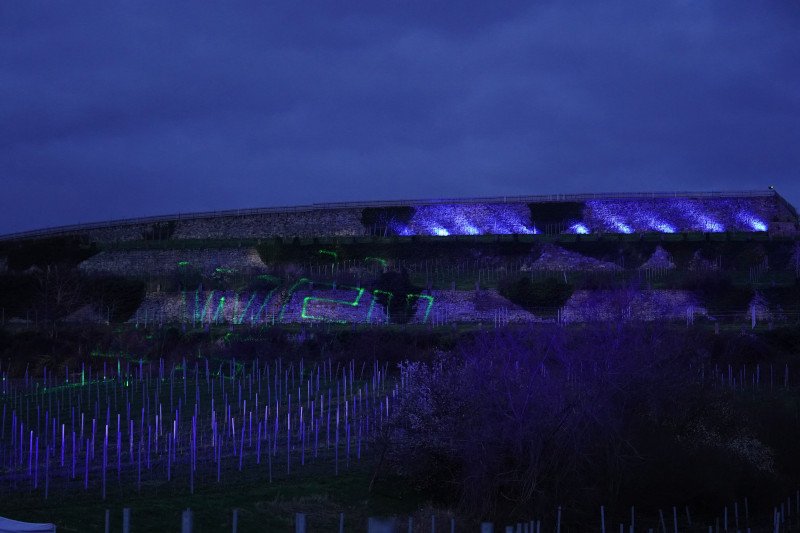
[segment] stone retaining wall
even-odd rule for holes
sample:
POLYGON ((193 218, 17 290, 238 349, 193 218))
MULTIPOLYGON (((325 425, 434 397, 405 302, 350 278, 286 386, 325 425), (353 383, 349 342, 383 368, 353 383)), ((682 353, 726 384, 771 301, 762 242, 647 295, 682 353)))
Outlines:
POLYGON ((180 263, 185 263, 206 275, 210 275, 218 268, 232 269, 238 272, 254 273, 266 270, 266 266, 261 260, 256 250, 251 248, 241 249, 191 250, 143 250, 102 252, 80 263, 78 267, 83 273, 127 276, 168 275, 175 273, 180 263))
MULTIPOLYGON (((580 220, 555 221, 567 233, 702 232, 710 233, 727 231, 797 233, 797 217, 779 195, 772 196, 714 197, 601 198, 584 201, 580 220)), ((228 215, 216 217, 187 215, 160 223, 160 228, 170 227, 174 239, 301 237, 359 236, 370 232, 361 222, 363 207, 355 207, 273 211, 256 214, 228 215)), ((541 232, 544 228, 534 228, 528 203, 512 199, 508 202, 499 201, 452 203, 408 203, 415 211, 409 222, 392 221, 392 232, 402 235, 432 235, 525 234, 541 232)), ((71 232, 97 242, 129 241, 168 235, 155 231, 159 223, 137 223, 127 225, 115 225, 111 221, 108 226, 71 232)))
POLYGON ((697 298, 691 291, 675 290, 619 290, 615 291, 603 290, 578 290, 573 293, 562 310, 562 319, 566 322, 614 321, 629 320, 651 321, 661 319, 673 320, 686 318, 688 312, 697 315, 706 315, 706 310, 700 304, 697 298))
POLYGON ((142 240, 147 233, 153 226, 150 224, 133 224, 131 225, 122 225, 91 229, 84 232, 76 232, 80 235, 84 235, 89 241, 101 243, 109 242, 132 241, 142 240))
MULTIPOLYGON (((178 293, 149 293, 129 323, 184 323, 196 326, 209 323, 253 325, 269 325, 275 323, 320 323, 387 324, 386 312, 369 292, 350 287, 312 287, 305 285, 289 292, 285 289, 266 292, 209 291, 178 293)), ((707 315, 707 311, 690 290, 579 290, 574 293, 561 310, 560 317, 564 323, 607 321, 682 321, 707 315)), ((555 317, 543 317, 516 306, 493 290, 468 291, 434 290, 416 299, 416 308, 410 324, 474 323, 499 324, 555 321, 555 317), (429 310, 427 296, 433 297, 429 310)), ((758 295, 751 303, 758 321, 786 318, 769 306, 764 298, 758 295)), ((749 307, 740 309, 739 318, 745 322, 751 319, 749 307)))
POLYGON ((278 212, 237 217, 213 218, 182 220, 177 223, 173 238, 180 239, 231 238, 263 238, 279 236, 284 238, 326 236, 360 236, 366 233, 361 221, 361 209, 331 209, 321 210, 278 212))
POLYGON ((623 233, 662 232, 666 233, 695 232, 713 233, 730 231, 743 232, 767 231, 774 220, 781 218, 781 210, 777 204, 776 197, 761 197, 731 198, 709 198, 697 199, 680 197, 672 198, 637 199, 604 199, 587 201, 585 205, 583 223, 591 233, 623 233))

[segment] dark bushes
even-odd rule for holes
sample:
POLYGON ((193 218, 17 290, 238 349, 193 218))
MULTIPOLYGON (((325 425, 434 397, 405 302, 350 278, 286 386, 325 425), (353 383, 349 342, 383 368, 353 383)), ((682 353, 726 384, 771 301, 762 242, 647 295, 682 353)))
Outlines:
POLYGON ((158 241, 171 239, 176 229, 176 221, 168 221, 164 222, 157 222, 152 224, 142 232, 142 239, 146 241, 158 241))
POLYGON ((528 204, 531 214, 531 219, 540 230, 546 233, 559 233, 567 229, 570 224, 580 221, 583 217, 583 212, 585 205, 583 202, 538 202, 528 204))
POLYGON ((63 267, 52 267, 40 272, 23 275, 0 275, 0 306, 3 310, 6 320, 14 317, 53 321, 61 319, 84 305, 89 304, 103 317, 110 317, 111 321, 126 321, 140 305, 145 293, 144 281, 113 276, 88 278, 80 275, 76 270, 63 267))
POLYGON ((0 306, 4 311, 3 313, 6 319, 13 317, 25 316, 26 312, 34 307, 38 288, 38 283, 33 275, 21 275, 8 274, 4 275, 0 275, 0 306))
POLYGON ((729 274, 716 271, 701 271, 699 272, 690 272, 683 281, 682 288, 694 291, 711 315, 716 315, 736 313, 743 314, 746 310, 754 295, 753 288, 746 286, 734 285, 729 274))
POLYGON ((407 226, 410 221, 413 217, 415 212, 415 208, 408 206, 390 206, 386 207, 367 207, 362 210, 361 222, 369 234, 382 236, 399 235, 401 228, 407 226))
POLYGON ((405 324, 416 314, 417 299, 409 299, 409 294, 418 294, 421 290, 410 282, 409 275, 405 268, 398 271, 390 270, 382 273, 376 281, 373 290, 377 290, 377 302, 388 312, 390 320, 395 323, 405 324))
POLYGON ((84 291, 86 300, 96 308, 101 316, 108 317, 111 322, 123 322, 129 319, 139 307, 145 296, 145 284, 140 280, 125 278, 114 276, 95 278, 85 285, 84 291))
POLYGON ((555 310, 562 307, 573 293, 573 287, 554 278, 547 278, 540 280, 533 280, 527 276, 514 279, 507 279, 500 282, 499 289, 500 294, 526 310, 540 312, 546 309, 555 310))
MULTIPOLYGON (((434 364, 406 363, 402 369, 405 385, 387 442, 391 467, 421 490, 452 486, 447 504, 460 504, 462 511, 478 518, 543 516, 557 505, 568 506, 575 517, 584 512, 594 515, 600 504, 609 507, 635 505, 653 510, 668 503, 690 506, 697 514, 717 512, 721 506, 744 494, 763 502, 783 490, 778 450, 787 448, 781 437, 760 429, 760 414, 736 412, 734 394, 706 387, 690 368, 700 362, 694 355, 707 340, 650 328, 601 326, 572 331, 547 327, 523 333, 486 334, 440 357, 434 364)), ((783 423, 792 418, 784 413, 783 423)))
POLYGON ((42 269, 49 265, 63 265, 74 266, 94 255, 98 252, 97 248, 77 237, 71 236, 67 236, 6 243, 0 244, 0 254, 7 254, 9 270, 20 272, 35 266, 42 269))

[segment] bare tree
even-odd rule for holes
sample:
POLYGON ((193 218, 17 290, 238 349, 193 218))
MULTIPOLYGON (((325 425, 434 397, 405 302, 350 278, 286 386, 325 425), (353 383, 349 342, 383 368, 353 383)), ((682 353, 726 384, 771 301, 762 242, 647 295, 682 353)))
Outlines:
POLYGON ((83 295, 81 279, 75 269, 59 265, 50 265, 38 272, 36 276, 39 287, 37 302, 37 317, 50 327, 52 337, 57 335, 56 323, 78 307, 82 301, 83 295))

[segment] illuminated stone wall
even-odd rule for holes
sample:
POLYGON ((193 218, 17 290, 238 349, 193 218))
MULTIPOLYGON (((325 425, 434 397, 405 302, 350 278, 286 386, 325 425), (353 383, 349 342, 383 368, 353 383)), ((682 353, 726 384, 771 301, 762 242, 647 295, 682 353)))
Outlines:
MULTIPOLYGON (((608 200, 593 200, 586 202, 582 223, 589 233, 629 233, 652 232, 668 233, 689 232, 713 233, 730 231, 739 232, 761 232, 768 231, 770 223, 776 215, 775 199, 769 197, 692 199, 679 197, 671 198, 608 200)), ((577 226, 571 229, 578 233, 577 226)))
MULTIPOLYGON (((330 284, 297 283, 291 290, 280 292, 189 291, 182 293, 149 293, 130 322, 156 321, 188 323, 194 325, 223 323, 247 325, 269 325, 273 323, 299 323, 386 324, 388 320, 385 310, 377 301, 377 295, 356 287, 338 287, 334 290, 330 284)), ((501 310, 509 321, 535 321, 536 317, 512 304, 492 290, 476 292, 470 291, 435 291, 430 295, 415 295, 408 300, 416 312, 409 323, 422 324, 458 321, 491 323, 501 310)))
POLYGON ((266 267, 255 249, 219 249, 217 250, 150 250, 110 251, 102 252, 80 263, 79 268, 83 273, 127 276, 166 275, 175 273, 180 265, 191 267, 206 275, 210 275, 218 268, 229 269, 244 273, 254 273, 266 271, 266 267))
POLYGON ((326 284, 314 290, 306 284, 302 289, 295 291, 284 305, 280 318, 284 322, 317 322, 350 323, 362 324, 367 323, 387 323, 386 314, 382 306, 378 304, 372 294, 362 288, 350 287, 339 287, 333 290, 330 285, 326 284))
POLYGON ((667 233, 690 232, 765 232, 792 233, 797 231, 797 215, 778 195, 755 196, 698 198, 686 197, 599 198, 582 201, 542 201, 529 204, 521 200, 468 203, 411 203, 405 206, 369 207, 374 212, 383 210, 387 216, 394 210, 405 209, 411 216, 400 220, 391 218, 381 227, 367 227, 362 220, 365 208, 357 207, 276 211, 263 213, 192 218, 190 214, 176 220, 148 224, 114 225, 77 231, 95 242, 110 242, 155 238, 178 239, 300 237, 360 236, 374 234, 448 236, 458 235, 565 233, 579 234, 656 232, 667 233), (170 228, 165 236, 163 229, 166 224, 170 228))
POLYGON ((315 289, 304 283, 299 283, 288 291, 255 292, 213 291, 189 291, 181 293, 150 293, 129 322, 144 322, 145 318, 198 325, 222 323, 248 325, 268 325, 275 323, 386 323, 386 316, 382 307, 375 302, 372 295, 364 290, 352 287, 333 289, 328 285, 315 289))
MULTIPOLYGON (((411 204, 406 206, 413 215, 405 221, 390 220, 387 224, 388 233, 398 235, 430 235, 434 236, 504 234, 569 233, 575 234, 657 232, 665 233, 694 232, 714 233, 727 231, 744 232, 777 231, 783 233, 796 231, 797 215, 777 196, 764 196, 692 198, 676 196, 645 198, 602 198, 576 202, 541 202, 529 204, 522 201, 471 203, 411 204), (560 211, 564 211, 562 218, 551 218, 560 211)), ((179 239, 238 238, 359 236, 374 233, 375 228, 366 227, 362 222, 363 207, 276 211, 267 213, 198 218, 185 217, 161 223, 172 225, 168 236, 158 233, 161 238, 179 239)), ((98 242, 139 240, 152 233, 157 224, 136 224, 115 226, 111 222, 108 226, 75 232, 98 242)), ((396 208, 371 208, 389 211, 396 208)))
POLYGON ((432 305, 426 319, 425 308, 420 302, 411 323, 431 323, 435 324, 455 322, 478 322, 486 324, 493 324, 495 320, 501 317, 504 322, 523 323, 539 321, 538 317, 514 304, 500 295, 493 289, 475 291, 441 290, 431 291, 432 305))
POLYGON ((457 204, 423 205, 417 206, 414 215, 407 226, 396 227, 396 232, 401 235, 432 235, 436 236, 496 234, 534 234, 540 232, 531 224, 530 210, 525 203, 507 203, 479 204, 457 204))
POLYGON ((674 320, 686 318, 688 312, 693 311, 695 316, 706 315, 706 310, 700 304, 695 294, 690 291, 678 290, 593 290, 578 290, 573 293, 563 308, 563 321, 568 322, 616 321, 630 320, 649 321, 660 319, 674 320))
POLYGON ((541 254, 534 261, 528 261, 521 266, 521 271, 534 271, 538 270, 551 271, 614 271, 623 270, 617 264, 592 258, 551 244, 545 244, 542 248, 541 254))
POLYGON ((274 292, 247 292, 237 293, 233 291, 189 291, 180 293, 149 293, 129 322, 159 321, 190 324, 197 326, 210 323, 220 323, 250 325, 259 325, 268 324, 279 317, 281 309, 281 300, 279 295, 274 292))
MULTIPOLYGON (((160 322, 185 323, 196 327, 206 324, 228 324, 260 326, 284 323, 386 324, 386 313, 373 294, 355 287, 339 288, 310 288, 306 286, 287 293, 275 291, 259 293, 224 291, 199 291, 180 293, 150 293, 129 322, 160 322)), ((564 322, 684 320, 690 312, 697 317, 705 315, 706 311, 692 292, 680 290, 579 290, 572 295, 561 312, 564 322)), ((472 291, 436 291, 411 299, 416 311, 410 324, 474 323, 493 324, 496 320, 505 323, 527 323, 553 319, 544 319, 515 305, 492 290, 472 291)), ((741 314, 745 317, 747 310, 741 309, 741 314)))
POLYGON ((776 196, 754 196, 750 197, 736 197, 692 198, 686 197, 607 199, 587 200, 578 212, 550 224, 535 222, 537 211, 552 211, 559 203, 528 204, 519 202, 499 203, 478 203, 422 205, 415 206, 415 213, 407 225, 398 224, 393 229, 398 235, 430 235, 434 236, 500 234, 535 234, 553 231, 553 226, 560 228, 554 232, 581 234, 600 233, 631 233, 658 232, 662 233, 695 232, 711 233, 720 232, 764 232, 769 230, 771 222, 791 218, 791 214, 780 205, 776 196))

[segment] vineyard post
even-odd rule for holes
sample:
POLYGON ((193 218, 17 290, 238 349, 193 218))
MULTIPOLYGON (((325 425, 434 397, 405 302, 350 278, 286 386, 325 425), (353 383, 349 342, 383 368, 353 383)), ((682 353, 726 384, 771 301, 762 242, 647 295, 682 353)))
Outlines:
POLYGON ((605 513, 604 506, 601 505, 600 509, 601 521, 601 532, 604 533, 606 532, 605 523, 605 513))
POLYGON ((306 533, 306 515, 303 513, 296 513, 295 518, 295 533, 306 533))
POLYGON ((182 533, 192 533, 193 527, 193 520, 192 511, 188 508, 182 512, 182 525, 181 529, 182 533))

